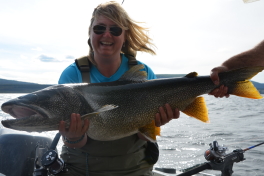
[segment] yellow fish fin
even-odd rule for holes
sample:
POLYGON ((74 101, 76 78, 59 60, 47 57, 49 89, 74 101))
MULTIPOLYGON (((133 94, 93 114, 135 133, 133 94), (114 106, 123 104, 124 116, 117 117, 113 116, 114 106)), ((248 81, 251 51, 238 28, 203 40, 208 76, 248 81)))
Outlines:
POLYGON ((81 118, 82 120, 89 119, 89 118, 97 116, 99 113, 111 110, 116 108, 119 106, 110 104, 109 105, 105 105, 98 109, 94 112, 82 115, 81 118))
POLYGON ((204 122, 209 123, 208 112, 205 101, 206 100, 202 97, 195 97, 197 98, 182 111, 182 112, 189 116, 193 117, 204 122))
POLYGON ((155 121, 154 119, 151 123, 140 128, 139 127, 139 132, 145 137, 152 142, 155 142, 156 140, 156 135, 160 135, 160 127, 156 127, 155 125, 155 121))
POLYGON ((256 99, 261 99, 263 98, 259 92, 255 87, 251 81, 247 80, 245 81, 243 81, 237 82, 232 91, 232 94, 237 96, 249 98, 256 99))

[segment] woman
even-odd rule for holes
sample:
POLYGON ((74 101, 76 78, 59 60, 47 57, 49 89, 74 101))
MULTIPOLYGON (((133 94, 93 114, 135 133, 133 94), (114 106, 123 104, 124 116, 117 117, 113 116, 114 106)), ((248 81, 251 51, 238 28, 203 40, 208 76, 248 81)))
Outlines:
MULTIPOLYGON (((95 176, 124 175, 128 176, 145 175, 152 175, 151 172, 153 165, 147 162, 145 153, 147 144, 146 139, 139 134, 137 134, 117 140, 106 142, 96 141, 90 138, 85 134, 89 127, 89 121, 82 122, 79 114, 72 113, 71 122, 69 129, 65 129, 65 123, 62 121, 59 126, 60 132, 64 138, 64 144, 61 156, 67 165, 68 172, 61 174, 65 176, 70 175, 86 175, 95 176)), ((156 54, 149 46, 153 46, 150 39, 145 33, 145 29, 140 26, 130 18, 121 6, 115 2, 108 2, 101 4, 94 10, 89 29, 89 38, 88 43, 90 48, 89 55, 89 61, 92 63, 90 69, 90 77, 91 83, 102 82, 108 82, 117 80, 129 69, 128 62, 128 55, 135 57, 137 51, 139 51, 156 54)), ((249 51, 233 57, 225 62, 220 66, 213 69, 211 76, 216 85, 219 82, 218 73, 224 71, 245 66, 250 66, 259 64, 264 65, 263 52, 263 41, 260 45, 249 51), (247 56, 254 56, 252 58, 247 56), (258 58, 261 60, 256 60, 258 58)), ((166 103, 165 108, 160 107, 155 119, 155 123, 158 127, 165 124, 171 120, 179 118, 179 113, 178 109, 172 110, 170 106, 166 103)), ((60 78, 59 83, 79 83, 83 81, 81 74, 75 63, 64 70, 60 78)), ((226 86, 221 86, 210 93, 216 97, 228 96, 226 86)), ((148 79, 152 79, 156 78, 153 72, 146 64, 144 69, 148 74, 148 79)), ((137 64, 142 64, 139 60, 137 64)))
MULTIPOLYGON (((67 163, 68 172, 60 175, 87 175, 94 176, 125 175, 129 176, 142 175, 152 175, 152 171, 153 164, 147 162, 145 152, 146 154, 147 140, 139 134, 134 135, 117 140, 104 142, 91 139, 85 134, 89 127, 88 120, 82 122, 79 114, 72 113, 71 122, 69 129, 65 129, 65 122, 60 122, 59 130, 64 139, 64 145, 62 149, 61 157, 67 163)), ((124 9, 116 2, 111 1, 100 5, 94 10, 89 29, 89 38, 88 42, 90 49, 89 55, 90 67, 90 77, 91 83, 116 81, 129 69, 128 62, 128 55, 135 57, 136 52, 139 51, 155 54, 155 51, 148 46, 153 46, 150 39, 145 33, 146 29, 140 26, 128 16, 124 9)), ((156 114, 155 123, 157 127, 165 124, 171 120, 179 118, 179 113, 178 109, 172 110, 170 106, 166 103, 165 108, 161 107, 159 109, 160 112, 156 114)), ((66 83, 78 83, 82 82, 81 74, 75 63, 65 69, 60 77, 59 84, 66 83)), ((155 79, 156 77, 151 69, 146 64, 144 69, 148 75, 148 79, 155 79)), ((138 64, 142 64, 138 60, 138 64)))

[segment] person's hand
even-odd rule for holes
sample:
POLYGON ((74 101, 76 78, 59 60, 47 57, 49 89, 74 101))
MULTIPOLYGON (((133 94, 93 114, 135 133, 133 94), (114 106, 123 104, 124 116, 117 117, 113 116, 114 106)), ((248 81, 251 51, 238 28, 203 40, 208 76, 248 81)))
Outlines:
POLYGON ((87 131, 89 127, 89 121, 87 120, 81 120, 80 114, 72 113, 71 116, 71 120, 70 125, 68 129, 65 126, 65 122, 63 121, 60 122, 59 127, 59 131, 61 135, 66 137, 67 139, 71 141, 75 141, 81 138, 87 131))
MULTIPOLYGON (((215 85, 219 85, 220 82, 219 79, 218 73, 228 71, 228 68, 224 66, 218 66, 220 67, 216 67, 211 70, 211 72, 210 76, 212 80, 215 85)), ((228 91, 228 87, 227 87, 223 85, 220 86, 220 87, 213 90, 208 94, 211 95, 212 95, 216 97, 216 98, 220 97, 221 98, 225 96, 227 99, 229 96, 228 91)))
POLYGON ((176 109, 173 111, 168 103, 166 104, 165 105, 166 111, 163 107, 159 107, 159 113, 156 114, 155 123, 156 126, 159 127, 167 123, 171 120, 174 119, 178 119, 180 115, 180 113, 178 109, 176 109))

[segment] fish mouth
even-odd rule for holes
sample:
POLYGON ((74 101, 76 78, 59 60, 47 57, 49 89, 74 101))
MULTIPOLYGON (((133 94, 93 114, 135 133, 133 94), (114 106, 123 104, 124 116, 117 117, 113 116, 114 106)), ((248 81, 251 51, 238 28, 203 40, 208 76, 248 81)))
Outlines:
MULTIPOLYGON (((10 103, 5 103, 1 107, 3 111, 9 114, 16 119, 10 119, 2 120, 1 122, 4 127, 16 130, 31 132, 40 132, 45 131, 41 127, 43 126, 47 128, 49 127, 45 122, 50 119, 49 118, 49 113, 44 109, 37 107, 33 105, 29 105, 21 103, 14 103, 16 104, 10 103)), ((54 130, 53 128, 50 130, 54 130)))
POLYGON ((42 118, 48 118, 48 115, 41 109, 37 107, 31 105, 21 104, 3 104, 2 107, 1 107, 4 112, 9 114, 13 117, 17 119, 25 118, 34 116, 42 118))

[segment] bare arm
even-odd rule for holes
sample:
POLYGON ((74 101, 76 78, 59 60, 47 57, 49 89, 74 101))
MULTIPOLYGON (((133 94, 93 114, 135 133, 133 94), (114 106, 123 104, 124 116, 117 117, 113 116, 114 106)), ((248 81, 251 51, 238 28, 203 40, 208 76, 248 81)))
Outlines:
MULTIPOLYGON (((253 48, 249 50, 236 55, 225 61, 220 66, 216 67, 211 70, 211 78, 214 83, 214 84, 218 85, 219 84, 219 80, 218 73, 226 71, 240 68, 244 67, 253 66, 264 66, 264 39, 263 41, 253 48)), ((210 95, 214 95, 216 97, 224 97, 224 96, 228 97, 229 95, 227 94, 228 88, 224 86, 220 86, 222 87, 216 89, 209 93, 210 95)))
POLYGON ((228 70, 251 66, 264 66, 264 39, 263 41, 253 48, 247 51, 241 53, 232 57, 224 62, 223 62, 222 66, 224 66, 228 68, 228 70))

